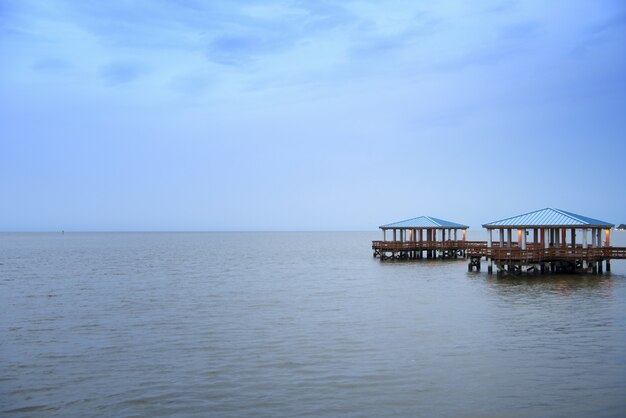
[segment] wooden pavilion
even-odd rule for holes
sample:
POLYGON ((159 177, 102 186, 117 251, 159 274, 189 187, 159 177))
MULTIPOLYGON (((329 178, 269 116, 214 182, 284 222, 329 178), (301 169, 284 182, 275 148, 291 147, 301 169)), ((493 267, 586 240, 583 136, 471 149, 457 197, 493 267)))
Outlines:
POLYGON ((466 231, 469 226, 428 216, 422 216, 378 227, 383 231, 383 241, 372 241, 373 257, 379 256, 381 260, 388 259, 402 259, 443 258, 465 256, 466 248, 485 246, 486 242, 471 242, 466 240, 466 231))
POLYGON ((496 264, 498 274, 505 272, 545 272, 546 268, 552 271, 582 271, 602 273, 604 261, 606 270, 610 272, 610 259, 626 258, 626 248, 610 247, 610 237, 613 224, 588 217, 557 209, 546 208, 524 214, 488 223, 482 226, 488 230, 489 235, 486 248, 467 251, 470 262, 468 268, 471 272, 474 268, 480 271, 480 261, 483 256, 489 263, 488 272, 493 274, 493 265, 496 264))

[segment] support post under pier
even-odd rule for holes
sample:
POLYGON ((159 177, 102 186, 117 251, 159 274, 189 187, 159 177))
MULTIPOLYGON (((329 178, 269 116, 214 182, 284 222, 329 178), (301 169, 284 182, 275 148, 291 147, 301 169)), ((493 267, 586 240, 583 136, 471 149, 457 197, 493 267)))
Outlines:
POLYGON ((468 264, 468 272, 472 272, 475 268, 477 272, 480 272, 481 266, 481 258, 483 258, 479 256, 475 256, 470 258, 470 260, 468 264))

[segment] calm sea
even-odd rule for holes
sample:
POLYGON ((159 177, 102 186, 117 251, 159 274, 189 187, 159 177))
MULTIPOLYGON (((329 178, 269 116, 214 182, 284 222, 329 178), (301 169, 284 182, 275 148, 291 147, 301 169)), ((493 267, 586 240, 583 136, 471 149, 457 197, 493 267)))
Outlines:
MULTIPOLYGON (((380 234, 365 233, 114 233, 0 234, 0 414, 8 416, 49 417, 144 417, 175 416, 256 417, 260 416, 363 417, 399 416, 454 417, 626 417, 626 261, 614 261, 612 275, 593 275, 498 278, 483 273, 468 273, 466 261, 381 262, 372 258, 369 242, 380 234)), ((626 240, 616 232, 612 242, 626 240)))

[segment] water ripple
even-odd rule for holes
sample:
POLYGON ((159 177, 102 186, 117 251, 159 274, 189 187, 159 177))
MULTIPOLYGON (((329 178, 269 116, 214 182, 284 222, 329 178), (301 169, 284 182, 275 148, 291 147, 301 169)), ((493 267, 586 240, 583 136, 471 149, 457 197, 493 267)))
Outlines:
POLYGON ((626 266, 614 261, 612 276, 553 276, 499 279, 485 274, 468 274, 464 260, 385 263, 372 259, 367 244, 377 236, 369 233, 140 233, 134 234, 0 234, 0 362, 0 412, 9 416, 292 416, 546 416, 557 417, 622 416, 626 410, 626 266))

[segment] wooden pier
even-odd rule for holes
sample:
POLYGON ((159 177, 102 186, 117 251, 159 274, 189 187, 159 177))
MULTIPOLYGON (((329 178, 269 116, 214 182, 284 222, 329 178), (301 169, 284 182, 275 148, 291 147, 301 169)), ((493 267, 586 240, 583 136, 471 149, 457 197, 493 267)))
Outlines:
POLYGON ((484 260, 487 264, 488 273, 493 274, 495 269, 498 275, 504 274, 576 272, 600 274, 611 271, 611 260, 626 259, 626 247, 614 247, 610 245, 611 229, 615 226, 610 223, 557 209, 547 208, 483 225, 488 231, 488 241, 466 241, 466 232, 468 226, 427 216, 423 216, 381 226, 383 240, 372 242, 373 256, 382 260, 403 259, 468 258, 468 271, 480 271, 484 260), (459 240, 459 230, 462 234, 459 240))

